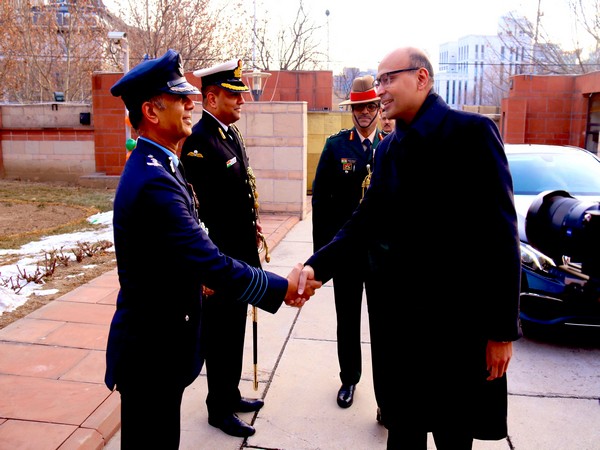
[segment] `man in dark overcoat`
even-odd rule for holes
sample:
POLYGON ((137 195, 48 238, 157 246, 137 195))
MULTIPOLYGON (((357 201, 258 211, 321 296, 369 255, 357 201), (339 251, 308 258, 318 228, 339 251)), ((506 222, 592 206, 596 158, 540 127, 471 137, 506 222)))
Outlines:
POLYGON ((437 449, 461 450, 472 448, 473 439, 499 440, 507 436, 507 370, 512 354, 512 343, 521 336, 519 320, 520 253, 511 177, 501 138, 495 123, 486 116, 453 110, 433 91, 433 69, 424 51, 408 47, 395 50, 384 57, 379 66, 375 85, 382 107, 390 118, 396 119, 395 130, 382 141, 377 150, 371 186, 354 214, 330 243, 307 260, 303 274, 325 281, 336 275, 336 261, 350 259, 364 249, 368 252, 369 276, 369 314, 376 327, 371 330, 374 379, 379 380, 382 420, 388 431, 388 449, 427 449, 427 432, 432 432, 437 449))

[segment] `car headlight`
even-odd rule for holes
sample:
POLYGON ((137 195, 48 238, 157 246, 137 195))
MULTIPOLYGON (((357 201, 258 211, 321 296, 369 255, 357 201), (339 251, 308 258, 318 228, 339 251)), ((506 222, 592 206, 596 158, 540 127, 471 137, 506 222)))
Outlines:
POLYGON ((553 260, 527 243, 521 242, 520 245, 521 257, 521 261, 524 266, 528 267, 532 270, 542 272, 548 274, 556 265, 553 260))

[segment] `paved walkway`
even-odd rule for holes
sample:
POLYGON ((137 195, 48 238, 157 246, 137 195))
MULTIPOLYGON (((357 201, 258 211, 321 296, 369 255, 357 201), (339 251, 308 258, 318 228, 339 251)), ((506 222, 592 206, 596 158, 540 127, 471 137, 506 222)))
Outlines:
MULTIPOLYGON (((335 398, 339 385, 335 330, 335 313, 332 284, 328 282, 302 309, 284 306, 274 315, 259 310, 258 391, 253 390, 251 320, 248 324, 243 377, 240 386, 243 396, 264 398, 266 406, 258 412, 239 415, 257 428, 256 434, 246 440, 229 436, 207 424, 205 372, 186 390, 183 401, 181 450, 237 450, 245 448, 299 450, 384 450, 388 432, 374 420, 376 408, 372 386, 369 337, 365 301, 363 305, 363 377, 357 389, 353 406, 348 409, 338 408, 335 398)), ((111 271, 0 331, 0 450, 119 450, 119 394, 110 392, 103 384, 105 343, 117 293, 116 271, 111 271)), ((600 412, 599 397, 600 350, 558 349, 524 339, 516 343, 509 379, 509 438, 499 441, 475 441, 473 450, 600 450, 600 412)), ((303 261, 312 251, 310 213, 305 220, 290 217, 263 216, 262 221, 272 249, 272 260, 264 267, 285 276, 295 263, 303 261)), ((148 433, 160 427, 160 417, 148 425, 148 433)), ((428 449, 435 448, 429 436, 428 449)), ((402 358, 400 345, 397 357, 402 358)))
MULTIPOLYGON (((110 392, 104 384, 105 349, 109 326, 114 311, 118 287, 117 273, 115 269, 70 292, 19 320, 0 330, 0 450, 101 449, 120 428, 120 400, 118 392, 110 392)), ((293 216, 264 213, 261 217, 264 233, 271 248, 275 247, 300 219, 293 216)))

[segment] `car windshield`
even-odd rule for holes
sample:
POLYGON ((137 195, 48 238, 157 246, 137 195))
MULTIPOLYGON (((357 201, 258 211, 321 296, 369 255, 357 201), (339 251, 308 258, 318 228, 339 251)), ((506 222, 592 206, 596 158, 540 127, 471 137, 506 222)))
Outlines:
POLYGON ((564 190, 574 196, 593 195, 600 195, 600 162, 590 155, 578 152, 567 154, 542 153, 538 154, 508 154, 508 159, 513 181, 515 195, 535 195, 548 190, 564 190))

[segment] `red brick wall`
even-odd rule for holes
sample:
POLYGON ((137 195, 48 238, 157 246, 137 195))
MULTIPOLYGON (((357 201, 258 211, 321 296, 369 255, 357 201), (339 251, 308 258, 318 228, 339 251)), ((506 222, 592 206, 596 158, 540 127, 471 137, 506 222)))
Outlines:
MULTIPOLYGON (((331 71, 267 71, 272 74, 267 80, 264 92, 260 100, 263 101, 307 101, 308 111, 324 111, 332 109, 333 82, 333 75, 331 71)), ((250 82, 246 79, 246 83, 250 82)))
POLYGON ((548 76, 520 75, 512 77, 512 85, 507 98, 502 99, 502 108, 501 127, 505 143, 537 143, 585 147, 585 136, 588 117, 588 98, 590 94, 600 91, 600 71, 584 75, 552 75, 548 76))
POLYGON ((92 108, 94 117, 95 133, 94 137, 95 147, 96 170, 107 175, 120 175, 126 161, 125 132, 126 122, 125 124, 126 113, 124 105, 121 99, 110 94, 110 89, 122 75, 122 73, 94 73, 92 81, 92 108))

